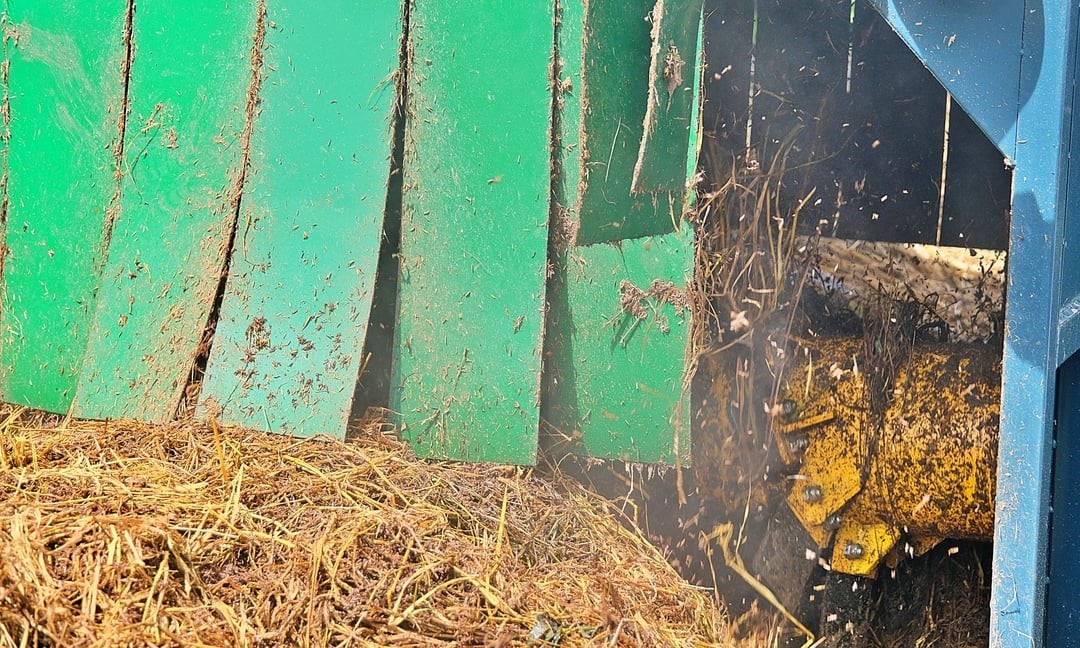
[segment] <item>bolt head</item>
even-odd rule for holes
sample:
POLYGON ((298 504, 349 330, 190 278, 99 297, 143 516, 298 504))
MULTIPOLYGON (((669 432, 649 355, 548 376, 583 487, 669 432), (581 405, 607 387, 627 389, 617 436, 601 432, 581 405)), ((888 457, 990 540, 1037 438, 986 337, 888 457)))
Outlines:
POLYGON ((842 520, 842 516, 838 513, 832 513, 824 520, 822 525, 825 530, 830 532, 835 531, 840 527, 842 520))
POLYGON ((862 558, 865 554, 865 550, 862 545, 854 542, 848 542, 845 546, 843 552, 844 557, 851 560, 856 560, 862 558))
POLYGON ((781 403, 781 417, 786 420, 789 420, 794 417, 798 410, 797 403, 791 399, 784 399, 781 403))
POLYGON ((805 451, 809 445, 809 437, 804 434, 799 434, 792 437, 788 442, 788 446, 791 453, 796 454, 805 451))
POLYGON ((802 489, 802 497, 805 502, 813 504, 819 502, 823 497, 823 491, 820 485, 808 485, 802 489))

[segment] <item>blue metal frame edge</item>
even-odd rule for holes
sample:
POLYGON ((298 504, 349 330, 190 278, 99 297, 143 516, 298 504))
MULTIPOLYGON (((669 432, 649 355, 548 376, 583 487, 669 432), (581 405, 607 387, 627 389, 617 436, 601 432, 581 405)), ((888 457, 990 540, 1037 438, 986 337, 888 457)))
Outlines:
POLYGON ((1067 638, 1047 635, 1047 610, 1051 525, 1050 493, 1057 378, 1065 215, 1068 210, 1073 87, 1076 54, 1077 6, 1066 0, 1027 0, 1024 7, 1023 35, 1017 119, 1013 209, 1010 242, 1000 442, 999 447, 991 617, 991 646, 1059 645, 1067 638))

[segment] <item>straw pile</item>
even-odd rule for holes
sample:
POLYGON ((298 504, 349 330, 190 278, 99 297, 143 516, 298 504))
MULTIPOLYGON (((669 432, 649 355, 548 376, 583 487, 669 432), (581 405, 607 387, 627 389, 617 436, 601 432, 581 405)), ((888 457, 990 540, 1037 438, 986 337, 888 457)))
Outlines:
POLYGON ((417 461, 403 445, 374 425, 360 431, 355 441, 301 440, 203 425, 65 422, 6 408, 0 426, 0 646, 450 646, 582 645, 645 646, 702 646, 729 643, 724 615, 708 595, 687 585, 640 535, 619 524, 614 509, 567 480, 517 468, 417 461))

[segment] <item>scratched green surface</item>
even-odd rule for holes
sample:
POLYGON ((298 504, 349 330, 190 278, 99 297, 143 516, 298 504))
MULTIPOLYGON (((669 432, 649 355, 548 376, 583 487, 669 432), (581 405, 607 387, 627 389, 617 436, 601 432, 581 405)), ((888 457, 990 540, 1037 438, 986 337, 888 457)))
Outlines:
POLYGON ((500 0, 415 0, 410 18, 410 69, 401 244, 401 283, 391 407, 404 435, 420 456, 530 464, 536 457, 550 183, 551 64, 554 35, 554 2, 507 3, 500 0))
POLYGON ((681 191, 687 186, 682 164, 692 150, 695 139, 694 115, 698 109, 697 90, 700 84, 700 75, 696 63, 699 59, 703 2, 699 0, 658 0, 654 9, 653 46, 650 67, 649 108, 646 113, 643 134, 632 181, 632 192, 681 191))
POLYGON ((56 412, 66 412, 70 406, 87 339, 88 327, 104 253, 104 231, 116 187, 116 150, 120 142, 127 1, 104 0, 92 3, 54 2, 4 3, 4 59, 7 65, 6 94, 9 112, 3 186, 6 222, 0 313, 0 399, 56 412))
POLYGON ((129 108, 122 173, 120 207, 113 229, 96 310, 92 317, 88 348, 73 407, 76 415, 91 417, 132 417, 153 421, 172 418, 191 370, 223 268, 229 232, 235 218, 242 168, 247 99, 252 77, 251 51, 257 22, 257 2, 173 2, 166 0, 140 0, 134 15, 134 51, 129 88, 129 108))
MULTIPOLYGON (((690 451, 690 400, 684 382, 688 346, 691 338, 690 313, 669 301, 646 296, 639 304, 648 314, 642 321, 624 311, 621 303, 623 282, 647 292, 655 281, 671 283, 684 300, 693 265, 693 232, 685 223, 675 232, 612 243, 572 247, 567 240, 554 248, 545 344, 545 367, 542 418, 564 438, 575 439, 569 449, 591 457, 653 463, 686 462, 690 451)), ((577 191, 584 168, 579 151, 582 123, 582 103, 574 97, 581 53, 582 2, 563 2, 558 38, 559 58, 566 66, 560 74, 561 109, 556 112, 559 156, 555 198, 561 220, 575 221, 581 205, 577 191)), ((684 182, 696 166, 698 111, 692 111, 692 143, 677 166, 684 182)), ((637 106, 623 105, 622 120, 637 112, 637 106)), ((679 212, 690 195, 680 193, 679 212)), ((616 104, 605 109, 615 115, 616 104)))
MULTIPOLYGON (((579 151, 582 176, 576 194, 578 227, 576 241, 584 245, 672 232, 681 217, 684 192, 682 188, 672 191, 632 192, 631 188, 643 136, 649 87, 649 73, 651 57, 651 24, 644 19, 654 8, 655 0, 586 0, 584 4, 584 22, 575 26, 579 34, 567 38, 581 38, 583 53, 580 59, 582 81, 574 96, 582 110, 581 139, 579 151)), ((583 0, 575 0, 571 4, 581 4, 583 0)))
POLYGON ((201 394, 200 414, 219 412, 221 421, 305 437, 319 432, 343 437, 351 407, 371 305, 390 166, 393 108, 401 31, 401 6, 397 0, 361 3, 333 0, 314 5, 298 0, 271 0, 267 5, 266 65, 251 145, 251 156, 228 283, 201 394))

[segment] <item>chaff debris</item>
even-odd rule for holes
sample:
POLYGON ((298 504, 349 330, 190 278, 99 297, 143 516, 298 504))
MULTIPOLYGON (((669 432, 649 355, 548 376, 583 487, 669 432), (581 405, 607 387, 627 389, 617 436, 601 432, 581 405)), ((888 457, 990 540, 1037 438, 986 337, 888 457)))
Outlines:
POLYGON ((131 422, 62 422, 14 411, 0 427, 0 646, 52 645, 247 646, 506 646, 523 644, 540 617, 559 623, 560 645, 703 646, 725 643, 728 624, 707 593, 688 586, 640 534, 619 523, 617 511, 566 479, 542 477, 522 468, 426 462, 415 459, 406 447, 375 425, 360 430, 355 441, 306 440, 193 424, 149 426, 131 422))

